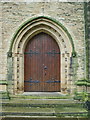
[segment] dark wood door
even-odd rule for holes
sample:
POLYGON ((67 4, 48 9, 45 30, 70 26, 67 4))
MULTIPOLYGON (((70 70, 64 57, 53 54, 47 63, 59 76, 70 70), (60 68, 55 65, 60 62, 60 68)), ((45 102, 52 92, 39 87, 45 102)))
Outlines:
POLYGON ((37 92, 35 91, 42 92, 53 92, 60 91, 60 51, 58 46, 55 40, 49 35, 45 33, 39 33, 30 40, 27 45, 25 50, 24 57, 24 91, 27 92, 32 92, 30 91, 37 92))

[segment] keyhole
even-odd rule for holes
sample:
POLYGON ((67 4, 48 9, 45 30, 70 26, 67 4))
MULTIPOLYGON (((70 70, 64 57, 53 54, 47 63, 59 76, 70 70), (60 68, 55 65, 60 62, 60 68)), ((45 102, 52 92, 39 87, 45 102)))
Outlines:
POLYGON ((46 73, 45 71, 45 75, 46 77, 46 73))

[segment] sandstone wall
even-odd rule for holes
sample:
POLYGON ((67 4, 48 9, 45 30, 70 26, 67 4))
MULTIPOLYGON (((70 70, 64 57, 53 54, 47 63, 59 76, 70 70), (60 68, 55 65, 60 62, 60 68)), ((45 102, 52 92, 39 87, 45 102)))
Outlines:
POLYGON ((11 40, 15 32, 22 23, 31 18, 34 17, 42 15, 47 16, 54 18, 65 26, 71 35, 72 36, 75 47, 75 49, 77 53, 77 61, 76 65, 78 65, 77 75, 77 79, 83 79, 86 75, 85 69, 86 71, 85 64, 85 49, 84 26, 84 3, 82 2, 61 2, 1 2, 0 5, 0 23, 2 27, 2 37, 0 40, 0 58, 1 56, 0 63, 0 80, 6 80, 7 78, 7 53, 9 50, 11 40), (2 20, 2 25, 1 23, 2 20), (1 53, 2 51, 2 55, 1 53))

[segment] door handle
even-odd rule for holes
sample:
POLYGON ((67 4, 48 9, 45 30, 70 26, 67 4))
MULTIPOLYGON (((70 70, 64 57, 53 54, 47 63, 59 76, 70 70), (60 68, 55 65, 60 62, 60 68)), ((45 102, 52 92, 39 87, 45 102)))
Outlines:
POLYGON ((47 67, 47 66, 45 66, 44 68, 46 71, 47 67))

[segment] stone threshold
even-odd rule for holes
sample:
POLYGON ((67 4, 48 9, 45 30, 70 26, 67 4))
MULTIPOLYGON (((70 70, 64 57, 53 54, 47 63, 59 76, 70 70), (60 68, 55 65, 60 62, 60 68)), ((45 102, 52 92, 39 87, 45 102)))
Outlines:
POLYGON ((67 94, 63 94, 60 92, 25 92, 22 94, 19 95, 65 95, 67 94))

